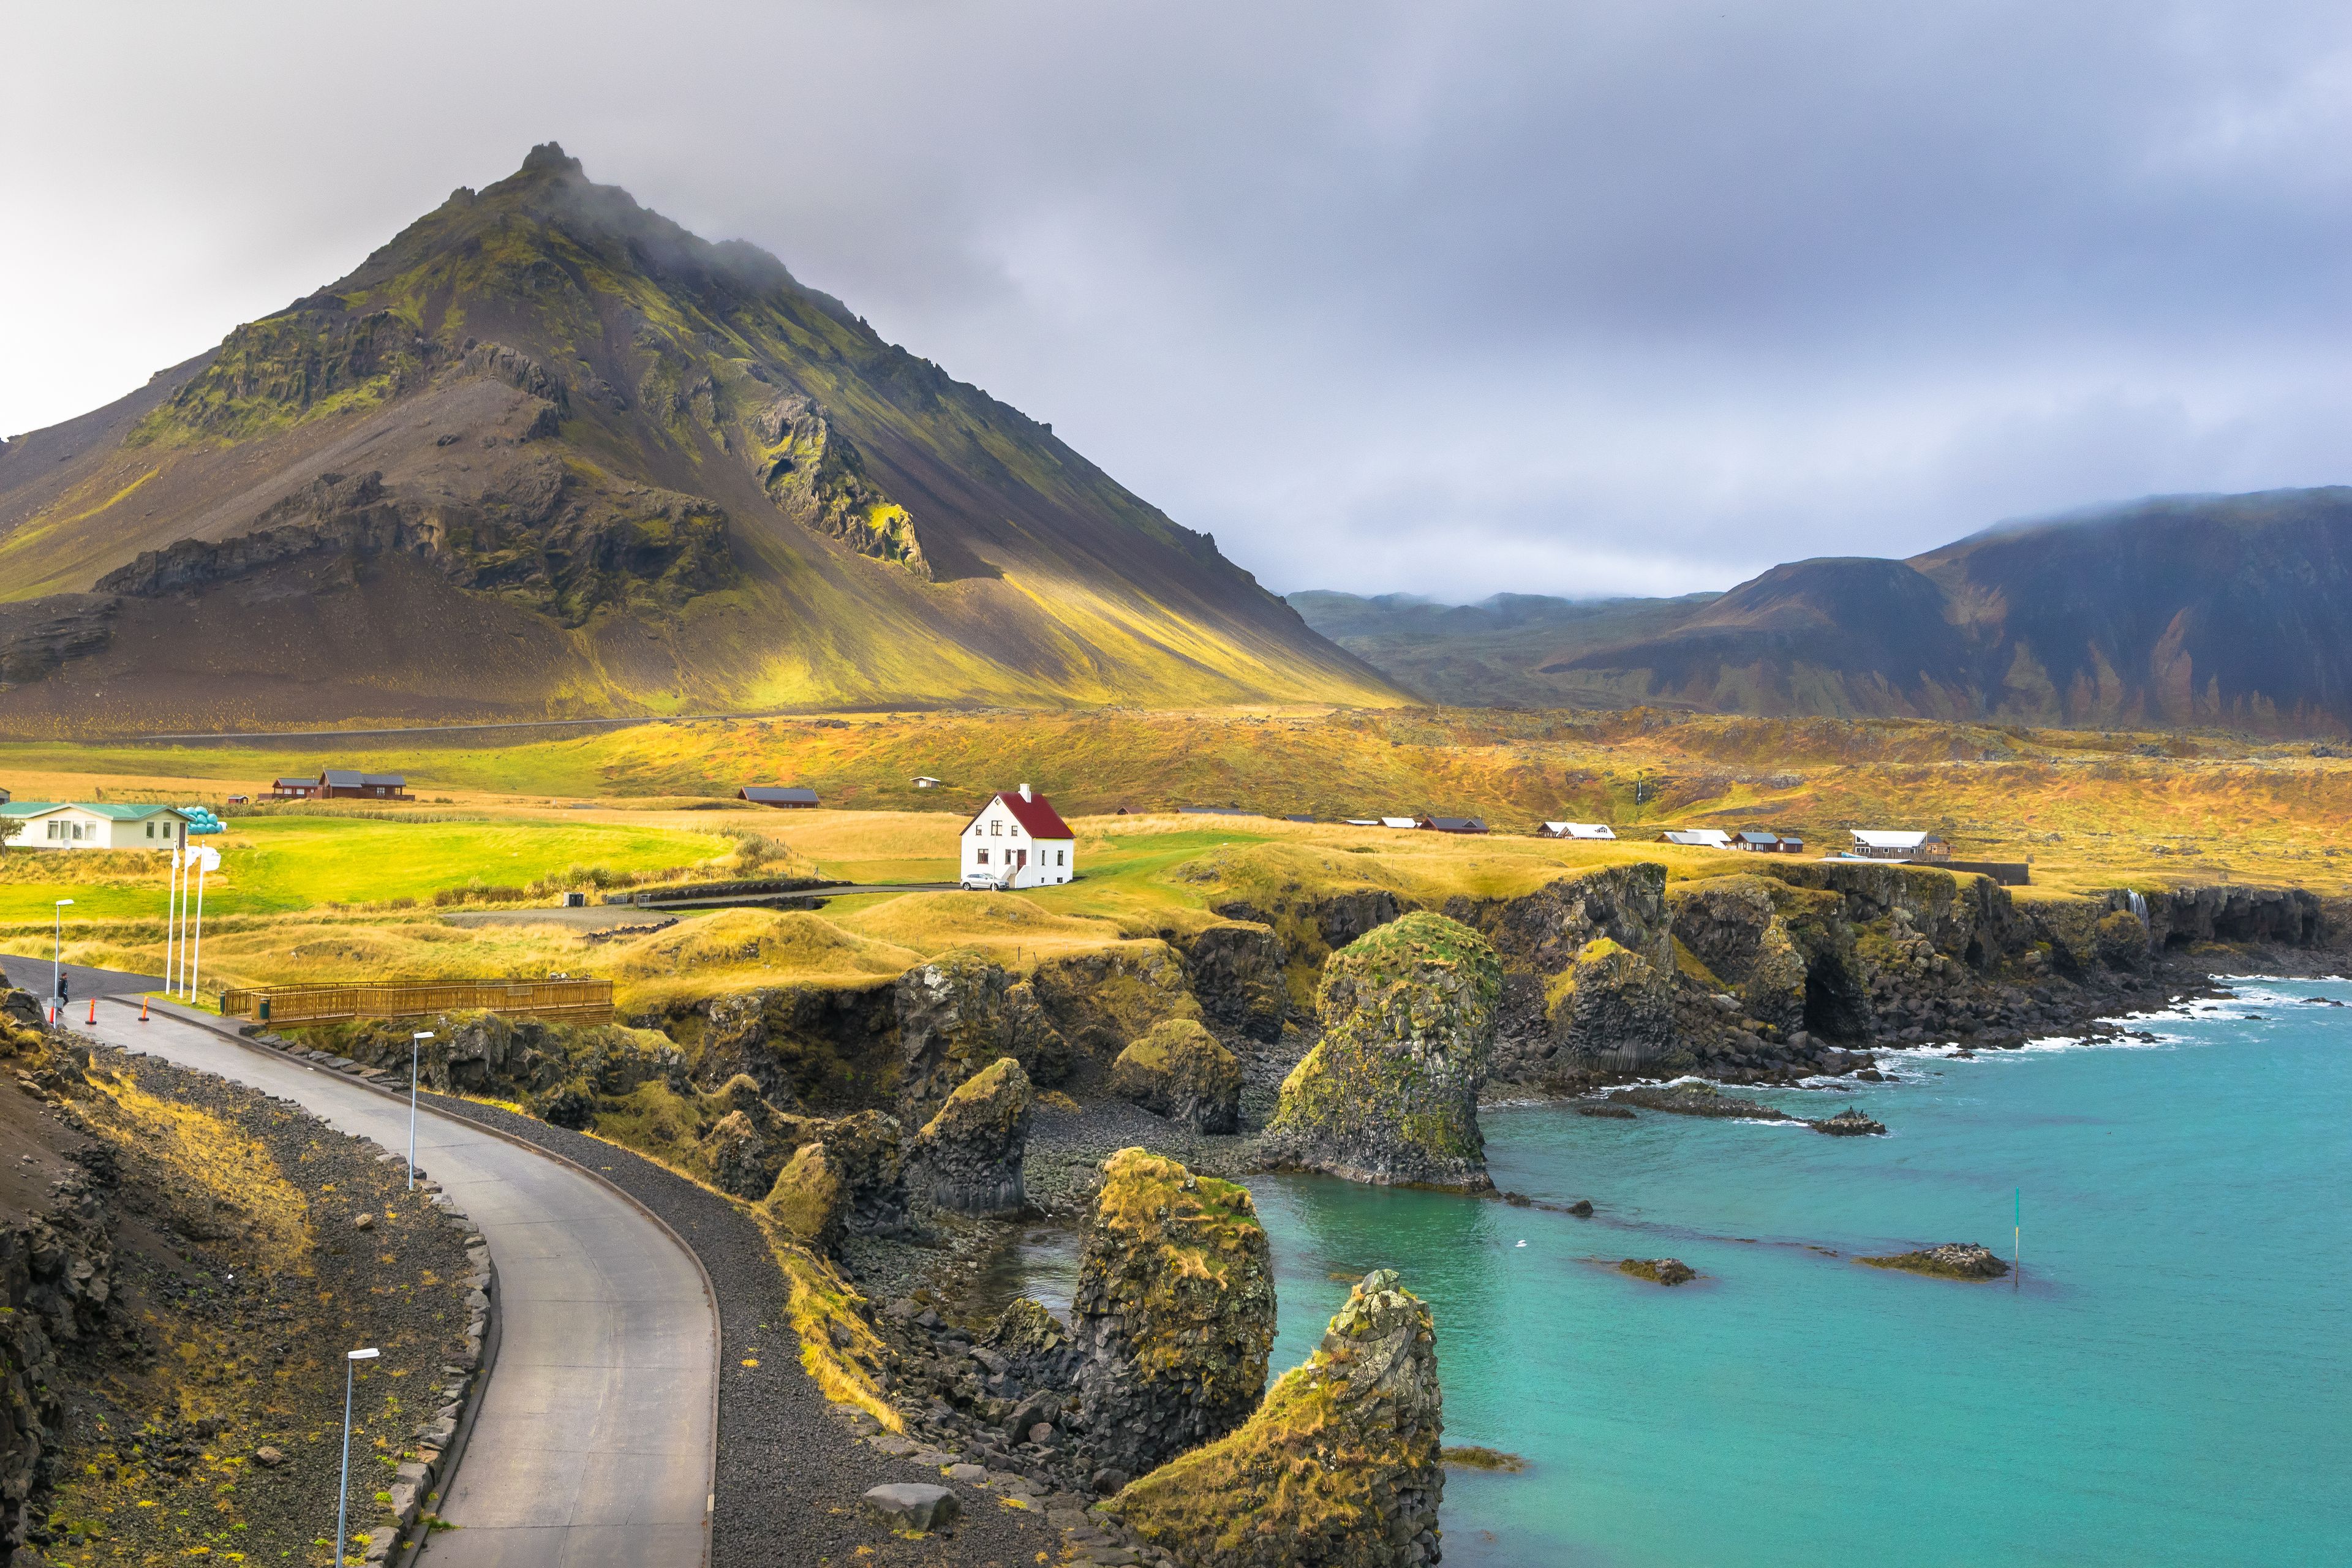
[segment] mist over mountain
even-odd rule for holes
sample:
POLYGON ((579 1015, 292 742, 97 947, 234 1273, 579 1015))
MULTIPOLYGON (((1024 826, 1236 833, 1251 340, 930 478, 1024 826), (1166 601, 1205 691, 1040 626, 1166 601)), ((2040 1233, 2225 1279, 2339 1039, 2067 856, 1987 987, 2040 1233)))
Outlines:
POLYGON ((551 142, 497 185, 457 192, 341 279, 104 408, 0 446, 0 723, 20 731, 141 731, 378 720, 449 721, 817 706, 1396 700, 1382 677, 1327 641, 1199 534, 1130 493, 1038 423, 879 337, 843 302, 801 286, 780 260, 745 243, 708 243, 604 185, 551 142))
POLYGON ((2336 487, 2228 496, 2168 496, 1996 527, 1907 560, 1824 558, 1781 564, 1719 595, 1581 602, 1509 595, 1466 607, 1317 593, 1290 595, 1309 623, 1423 695, 1452 703, 1669 705, 1721 712, 1962 718, 2034 724, 2206 726, 2283 734, 2338 733, 2352 726, 2352 489, 2336 487))

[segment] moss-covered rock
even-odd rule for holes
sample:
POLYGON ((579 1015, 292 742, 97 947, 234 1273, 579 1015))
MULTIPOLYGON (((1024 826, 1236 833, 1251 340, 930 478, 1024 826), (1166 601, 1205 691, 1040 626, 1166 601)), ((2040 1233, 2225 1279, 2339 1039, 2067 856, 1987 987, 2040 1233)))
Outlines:
POLYGON ((1286 1079, 1263 1147, 1265 1157, 1279 1166, 1324 1171, 1360 1182, 1418 1184, 1474 1190, 1489 1189, 1475 1103, 1491 1059, 1501 987, 1500 965, 1493 948, 1473 930, 1443 916, 1416 911, 1363 936, 1329 960, 1318 995, 1323 1037, 1286 1079))
POLYGON ((835 1255, 846 1234, 893 1234, 907 1224, 907 1199, 898 1122, 886 1113, 869 1110, 829 1121, 798 1117, 782 1118, 778 1141, 795 1145, 760 1205, 794 1237, 820 1251, 835 1255))
POLYGON ((1246 1188, 1189 1172, 1182 1164, 1131 1147, 1108 1160, 1093 1220, 1083 1243, 1071 1329, 1085 1360, 1079 1375, 1082 1457, 1090 1468, 1115 1479, 1143 1474, 1185 1450, 1224 1435, 1248 1417, 1264 1391, 1276 1314, 1270 1247, 1246 1188))
POLYGON ((1668 892, 1675 938, 1717 983, 1737 996, 1748 1016, 1790 1032, 1803 1027, 1808 968, 1776 906, 1786 887, 1767 878, 1745 875, 1706 879, 1677 886, 1668 892))
POLYGON ((1231 1133, 1237 1128, 1243 1076, 1240 1060, 1197 1021, 1180 1019, 1160 1023, 1126 1048, 1114 1064, 1111 1083, 1113 1092, 1164 1117, 1210 1133, 1231 1133))
POLYGON ((1033 1088, 1018 1061, 1003 1057, 958 1087, 933 1119, 920 1130, 908 1146, 906 1161, 909 1186, 939 1207, 976 1215, 1019 1211, 1026 1203, 1023 1169, 1026 1138, 1034 1103, 1033 1088))
POLYGON ((1187 1568, 1413 1568, 1439 1561, 1438 1522, 1444 1488, 1442 1406, 1432 1313, 1423 1301, 1400 1288, 1394 1272, 1381 1269, 1358 1283, 1307 1363, 1286 1374, 1242 1428, 1153 1472, 1125 1489, 1107 1509, 1146 1542, 1173 1554, 1187 1568))
POLYGON ((850 1206, 848 1184, 844 1178, 841 1163, 821 1141, 802 1146, 780 1172, 760 1205, 799 1242, 818 1251, 836 1256, 846 1233, 850 1206))
POLYGON ((1656 1061, 1675 1037, 1673 973, 1606 936, 1587 944, 1546 986, 1547 1022, 1565 1063, 1620 1071, 1635 1071, 1656 1061))
POLYGON ((1895 1255, 1861 1258, 1855 1260, 1874 1268, 1912 1272, 1934 1277, 1977 1281, 2005 1278, 2011 1271, 2011 1265, 1981 1244, 1948 1243, 1927 1248, 1895 1255))
POLYGON ((2149 929, 2140 917, 2126 910, 2111 912, 2096 921, 2094 939, 2099 961, 2111 968, 2135 970, 2147 967, 2150 952, 2149 929))
POLYGON ((1001 1056, 1017 1059, 1032 1082, 1051 1085, 1066 1079, 1070 1066, 1068 1046, 1039 1004, 1034 988, 981 953, 959 952, 944 954, 901 975, 895 984, 900 1056, 898 1091, 901 1114, 913 1125, 929 1121, 958 1086, 1001 1056))
POLYGON ((1183 961, 1167 942, 1153 938, 1093 949, 1040 962, 1029 983, 1044 1013, 1075 1054, 1108 1063, 1127 1043, 1164 1019, 1200 1019, 1202 1009, 1187 986, 1183 961))
POLYGON ((1280 942, 1270 928, 1257 923, 1228 921, 1213 924, 1181 940, 1187 981, 1207 1020, 1258 1041, 1278 1041, 1290 1005, 1280 942))

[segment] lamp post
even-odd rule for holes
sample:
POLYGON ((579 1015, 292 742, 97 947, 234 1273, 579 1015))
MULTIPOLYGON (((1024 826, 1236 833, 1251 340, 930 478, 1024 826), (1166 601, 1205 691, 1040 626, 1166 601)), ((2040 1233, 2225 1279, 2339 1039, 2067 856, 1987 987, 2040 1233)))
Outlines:
POLYGON ((61 912, 63 908, 72 905, 75 900, 69 898, 57 900, 53 915, 53 952, 52 1025, 62 1023, 61 942, 61 912))
POLYGON ((347 1352, 346 1405, 342 1444, 341 1479, 339 1494, 338 1520, 332 1551, 332 1561, 339 1568, 345 1557, 350 1460, 350 1447, 355 1363, 378 1358, 381 1351, 374 1348, 362 1348, 347 1352))
POLYGON ((412 1037, 412 1079, 411 1114, 409 1127, 408 1188, 414 1190, 415 1178, 415 1163, 420 1051, 422 1043, 436 1037, 434 1031, 415 1032, 412 1037))

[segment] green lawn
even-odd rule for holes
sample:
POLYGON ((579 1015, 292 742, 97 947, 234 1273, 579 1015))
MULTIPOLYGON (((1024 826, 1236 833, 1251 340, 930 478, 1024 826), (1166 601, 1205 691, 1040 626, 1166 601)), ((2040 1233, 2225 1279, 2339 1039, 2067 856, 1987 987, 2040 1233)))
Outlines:
MULTIPOLYGON (((636 872, 685 865, 718 857, 730 847, 726 840, 708 834, 675 829, 496 819, 407 823, 368 819, 291 816, 239 819, 215 843, 224 852, 223 870, 206 880, 205 913, 267 913, 301 910, 329 902, 374 902, 404 897, 428 900, 436 891, 478 879, 489 885, 523 885, 576 866, 636 872)), ((0 923, 47 919, 57 898, 75 899, 69 916, 82 918, 161 917, 166 907, 169 871, 163 856, 156 856, 152 875, 128 881, 78 880, 41 852, 14 850, 0 864, 0 923)))

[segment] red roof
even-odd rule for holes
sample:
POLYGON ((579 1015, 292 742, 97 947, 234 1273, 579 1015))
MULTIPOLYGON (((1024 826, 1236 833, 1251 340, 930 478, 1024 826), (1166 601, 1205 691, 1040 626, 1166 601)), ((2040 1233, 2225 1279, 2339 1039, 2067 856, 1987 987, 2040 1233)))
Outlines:
POLYGON ((1074 839, 1076 835, 1044 795, 1034 794, 1025 801, 1018 793, 1000 792, 992 799, 1003 802, 1015 818, 1034 839, 1074 839))

